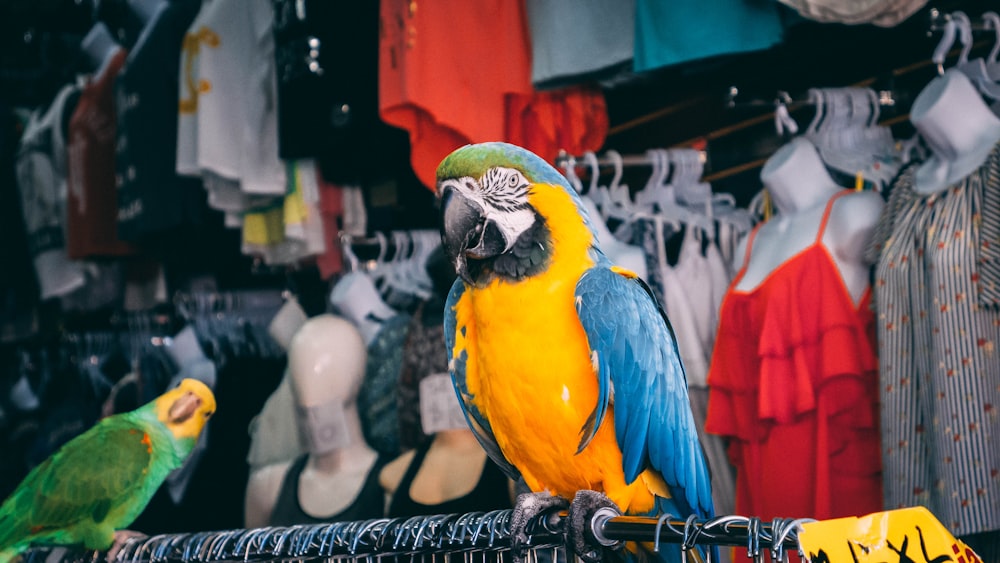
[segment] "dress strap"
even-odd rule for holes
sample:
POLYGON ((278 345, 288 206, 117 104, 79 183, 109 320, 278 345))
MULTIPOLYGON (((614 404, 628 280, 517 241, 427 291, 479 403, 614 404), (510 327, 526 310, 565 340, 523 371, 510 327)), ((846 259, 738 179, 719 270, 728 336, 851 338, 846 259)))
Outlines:
POLYGON ((852 190, 848 190, 844 189, 830 198, 829 199, 826 205, 816 237, 816 244, 821 243, 828 221, 833 206, 837 199, 848 194, 852 193, 852 190))
POLYGON ((767 221, 762 221, 753 228, 747 239, 747 243, 745 249, 744 256, 740 270, 736 274, 733 279, 733 284, 734 284, 743 277, 747 268, 751 254, 754 241, 758 231, 767 221))

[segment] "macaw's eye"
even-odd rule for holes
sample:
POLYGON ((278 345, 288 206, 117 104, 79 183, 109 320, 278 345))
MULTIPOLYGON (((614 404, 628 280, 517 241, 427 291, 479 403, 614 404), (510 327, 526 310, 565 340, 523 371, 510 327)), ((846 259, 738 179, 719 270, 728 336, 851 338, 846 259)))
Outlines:
POLYGON ((517 174, 514 174, 509 177, 508 182, 508 183, 510 187, 514 187, 518 186, 519 182, 519 178, 517 174))

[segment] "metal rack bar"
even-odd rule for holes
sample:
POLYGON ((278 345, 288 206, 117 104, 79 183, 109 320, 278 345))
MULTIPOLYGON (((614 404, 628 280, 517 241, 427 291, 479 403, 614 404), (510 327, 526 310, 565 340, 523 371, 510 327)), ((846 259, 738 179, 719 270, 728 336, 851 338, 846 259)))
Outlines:
MULTIPOLYGON (((138 562, 161 563, 170 562, 199 563, 360 558, 403 555, 412 556, 452 553, 499 553, 511 549, 511 509, 492 512, 425 516, 240 530, 161 535, 129 539, 115 557, 117 563, 138 562)), ((765 524, 758 519, 738 516, 725 516, 708 520, 677 520, 624 516, 606 509, 597 512, 588 524, 594 536, 607 547, 621 541, 661 542, 687 545, 727 545, 747 548, 750 554, 798 549, 798 520, 778 520, 765 524)), ((528 524, 529 539, 526 546, 534 550, 557 548, 565 545, 566 525, 565 511, 541 515, 528 524)), ((103 561, 100 553, 68 550, 60 554, 54 552, 65 548, 37 547, 26 552, 25 563, 103 561)))

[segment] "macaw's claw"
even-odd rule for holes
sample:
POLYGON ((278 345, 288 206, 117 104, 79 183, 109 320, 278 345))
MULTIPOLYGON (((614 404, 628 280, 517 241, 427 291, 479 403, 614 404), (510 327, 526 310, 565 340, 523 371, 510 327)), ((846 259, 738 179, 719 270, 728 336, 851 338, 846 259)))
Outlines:
POLYGON ((543 515, 568 509, 569 503, 565 498, 553 495, 547 492, 525 493, 518 495, 513 508, 511 520, 511 551, 514 563, 524 563, 527 552, 531 549, 530 540, 534 530, 538 527, 543 515))
POLYGON ((586 563, 598 563, 602 561, 602 554, 605 546, 598 542, 590 528, 595 514, 601 508, 611 508, 616 514, 620 514, 620 509, 612 500, 602 493, 589 490, 579 490, 569 506, 567 529, 568 548, 586 563))

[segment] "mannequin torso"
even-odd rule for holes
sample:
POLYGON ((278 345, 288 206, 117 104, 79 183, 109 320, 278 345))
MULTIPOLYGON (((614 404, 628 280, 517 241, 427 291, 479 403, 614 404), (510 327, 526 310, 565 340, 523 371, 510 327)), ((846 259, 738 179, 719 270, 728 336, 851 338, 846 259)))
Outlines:
POLYGON ((937 192, 950 186, 969 175, 983 164, 996 143, 1000 140, 1000 120, 987 105, 974 85, 959 71, 950 68, 944 75, 934 78, 921 92, 914 101, 910 114, 911 121, 931 150, 931 155, 915 172, 913 190, 927 194, 937 192))
MULTIPOLYGON (((436 434, 408 492, 403 492, 416 502, 428 505, 436 505, 471 493, 477 485, 487 460, 487 455, 470 429, 453 429, 441 431, 436 434)), ((394 495, 416 453, 413 449, 398 457, 387 464, 380 473, 380 481, 388 497, 394 495)))
POLYGON ((386 494, 388 517, 408 516, 430 510, 489 510, 506 507, 510 498, 508 481, 488 459, 485 451, 468 426, 458 401, 449 374, 442 373, 425 376, 420 383, 420 420, 424 433, 433 435, 430 444, 407 452, 388 463, 380 472, 379 481, 386 494))
MULTIPOLYGON (((816 242, 820 224, 830 198, 844 191, 828 174, 813 144, 799 137, 777 151, 762 168, 761 177, 780 213, 760 227, 753 239, 751 253, 742 277, 738 280, 735 289, 742 292, 752 291, 762 284, 772 272, 816 242)), ((881 196, 873 192, 859 192, 840 197, 831 209, 828 223, 820 241, 826 248, 841 274, 845 287, 856 304, 868 286, 869 266, 863 259, 864 250, 884 204, 881 196)), ((749 237, 741 242, 736 254, 737 270, 742 266, 749 237)))

